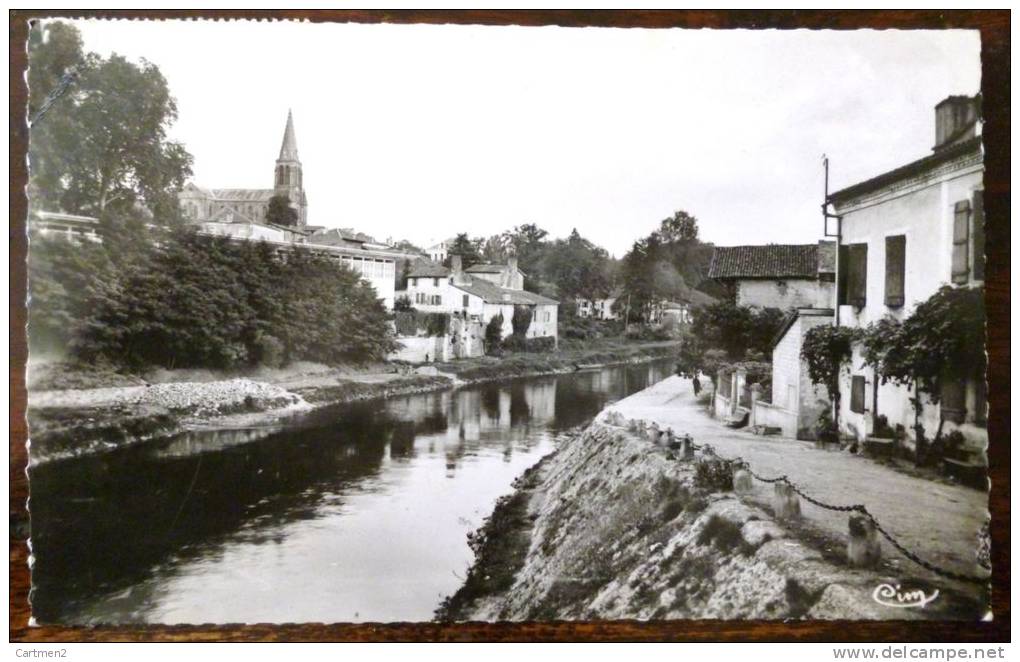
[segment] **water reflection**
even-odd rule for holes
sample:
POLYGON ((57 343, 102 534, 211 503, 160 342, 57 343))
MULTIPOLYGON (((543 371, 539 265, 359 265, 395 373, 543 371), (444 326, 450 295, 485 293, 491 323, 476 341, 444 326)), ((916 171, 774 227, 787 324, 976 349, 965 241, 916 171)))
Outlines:
POLYGON ((471 558, 465 534, 476 528, 517 476, 554 448, 556 434, 587 421, 605 405, 664 377, 670 365, 655 364, 509 382, 328 408, 295 418, 282 427, 196 433, 103 455, 40 466, 31 471, 34 613, 41 622, 201 622, 427 620, 441 597, 455 591, 471 558))

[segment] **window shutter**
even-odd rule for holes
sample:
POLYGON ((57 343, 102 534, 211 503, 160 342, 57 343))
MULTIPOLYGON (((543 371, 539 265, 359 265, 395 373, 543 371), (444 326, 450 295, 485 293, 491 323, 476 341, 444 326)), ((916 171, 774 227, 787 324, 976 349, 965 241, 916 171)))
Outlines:
POLYGON ((944 375, 940 396, 940 411, 943 419, 956 423, 964 423, 966 412, 966 393, 964 380, 948 375, 944 375))
POLYGON ((858 308, 863 308, 866 304, 867 280, 867 256, 868 244, 853 244, 848 246, 848 272, 847 277, 848 303, 858 308))
POLYGON ((954 209, 953 243, 952 256, 952 282, 957 283, 966 283, 969 278, 969 235, 970 205, 968 200, 956 202, 954 209))
POLYGON ((851 384, 851 397, 850 408, 853 413, 865 413, 865 386, 866 384, 864 376, 853 376, 851 384))
POLYGON ((886 260, 885 269, 886 273, 885 290, 885 305, 892 307, 900 307, 904 305, 905 255, 906 236, 902 235, 886 237, 886 260))
POLYGON ((847 245, 839 245, 838 263, 837 268, 838 272, 837 287, 837 305, 848 305, 848 295, 847 291, 849 267, 849 251, 847 245))
POLYGON ((973 201, 973 223, 974 227, 973 232, 973 278, 976 280, 984 280, 985 276, 985 221, 983 207, 983 190, 978 190, 974 192, 973 201))

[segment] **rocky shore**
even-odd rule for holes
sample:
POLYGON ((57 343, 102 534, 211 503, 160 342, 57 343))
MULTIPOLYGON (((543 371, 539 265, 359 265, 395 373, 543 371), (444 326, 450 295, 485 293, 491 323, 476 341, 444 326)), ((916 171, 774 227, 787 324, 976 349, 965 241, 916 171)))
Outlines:
MULTIPOLYGON (((420 368, 415 371, 368 371, 364 372, 314 371, 304 374, 197 381, 174 381, 156 384, 138 384, 92 388, 32 390, 29 396, 30 463, 35 464, 105 451, 176 434, 189 429, 242 428, 271 424, 311 409, 355 401, 423 393, 508 378, 561 374, 575 371, 588 354, 566 358, 541 355, 522 355, 500 360, 487 357, 420 368)), ((668 355, 673 349, 670 344, 658 343, 648 347, 629 347, 588 353, 607 365, 648 362, 668 355)))
POLYGON ((443 603, 435 616, 442 621, 673 619, 979 619, 983 612, 980 597, 944 587, 938 600, 921 610, 885 606, 873 598, 879 586, 920 586, 907 574, 850 568, 845 561, 845 541, 776 520, 771 511, 728 491, 705 486, 698 479, 695 462, 679 460, 676 452, 657 446, 622 428, 594 422, 518 480, 514 493, 502 499, 483 527, 469 538, 477 558, 462 588, 443 603))

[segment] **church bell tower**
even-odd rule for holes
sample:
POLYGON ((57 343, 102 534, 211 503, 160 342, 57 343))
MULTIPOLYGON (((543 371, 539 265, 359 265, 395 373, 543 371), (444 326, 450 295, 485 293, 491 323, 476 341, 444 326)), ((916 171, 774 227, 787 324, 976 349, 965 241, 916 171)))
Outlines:
POLYGON ((302 175, 302 166, 299 159, 293 122, 292 114, 289 110, 279 157, 276 161, 274 187, 275 195, 285 195, 289 198, 291 205, 298 213, 298 226, 305 226, 307 222, 307 202, 303 188, 302 175))

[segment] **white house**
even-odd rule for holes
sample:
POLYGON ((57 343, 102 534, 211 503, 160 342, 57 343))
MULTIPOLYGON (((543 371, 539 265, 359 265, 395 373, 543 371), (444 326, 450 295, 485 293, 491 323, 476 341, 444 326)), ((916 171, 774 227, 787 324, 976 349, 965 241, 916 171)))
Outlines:
MULTIPOLYGON (((927 299, 943 285, 974 287, 984 285, 983 151, 981 142, 980 97, 951 96, 936 106, 936 143, 930 155, 831 194, 828 201, 842 220, 836 324, 862 328, 887 316, 905 320, 915 305, 927 299)), ((840 383, 842 430, 862 438, 873 431, 876 416, 885 415, 891 425, 901 424, 910 436, 914 422, 913 391, 890 383, 884 384, 863 363, 859 346, 854 352, 850 373, 840 383)), ((926 405, 921 419, 927 438, 934 438, 941 418, 948 422, 944 434, 956 426, 976 449, 987 446, 986 415, 986 388, 983 374, 974 374, 951 382, 943 393, 941 406, 926 405)))
POLYGON ((835 276, 834 242, 822 241, 815 244, 789 245, 778 244, 719 247, 714 248, 708 276, 733 289, 737 305, 788 309, 807 307, 830 307, 833 295, 835 276))
POLYGON ((503 315, 503 338, 513 333, 512 320, 515 305, 524 305, 532 308, 532 320, 527 333, 528 338, 547 337, 558 338, 558 301, 523 290, 523 275, 517 267, 516 258, 510 258, 507 265, 477 265, 466 270, 462 270, 460 255, 451 255, 452 269, 433 262, 422 260, 415 263, 408 274, 407 294, 413 306, 421 311, 454 313, 486 324, 497 315, 503 315))
POLYGON ((441 264, 446 260, 449 255, 449 249, 454 243, 455 239, 445 239, 429 246, 425 251, 431 261, 441 264))

